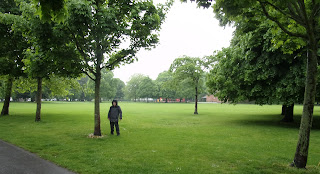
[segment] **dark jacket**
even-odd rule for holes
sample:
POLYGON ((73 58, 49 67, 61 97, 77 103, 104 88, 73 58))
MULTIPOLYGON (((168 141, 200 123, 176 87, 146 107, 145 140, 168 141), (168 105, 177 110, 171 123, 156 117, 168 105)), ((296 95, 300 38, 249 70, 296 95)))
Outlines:
POLYGON ((111 101, 113 102, 111 103, 116 102, 117 105, 115 106, 112 105, 109 110, 108 117, 109 118, 111 122, 118 122, 119 116, 121 120, 122 118, 122 112, 120 106, 119 107, 116 100, 113 100, 115 101, 111 101))

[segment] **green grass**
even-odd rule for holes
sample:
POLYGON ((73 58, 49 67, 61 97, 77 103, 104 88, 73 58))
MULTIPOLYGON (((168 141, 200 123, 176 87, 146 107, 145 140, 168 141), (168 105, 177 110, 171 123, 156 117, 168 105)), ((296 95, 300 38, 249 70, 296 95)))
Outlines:
POLYGON ((318 164, 320 160, 320 106, 315 107, 314 125, 311 135, 310 148, 308 162, 308 170, 300 170, 288 167, 293 158, 297 141, 299 121, 302 110, 302 106, 295 106, 295 123, 291 124, 278 122, 283 118, 279 115, 282 106, 231 105, 223 104, 199 104, 199 115, 193 115, 193 104, 164 104, 120 103, 123 113, 123 120, 120 124, 121 137, 110 136, 110 128, 106 118, 106 113, 110 103, 101 103, 101 126, 104 137, 100 139, 87 138, 88 134, 93 133, 93 103, 69 103, 49 102, 42 105, 42 122, 34 123, 36 105, 32 103, 11 103, 10 116, 0 117, 0 138, 21 147, 57 164, 79 173, 191 173, 282 173, 320 173, 320 168, 318 164))

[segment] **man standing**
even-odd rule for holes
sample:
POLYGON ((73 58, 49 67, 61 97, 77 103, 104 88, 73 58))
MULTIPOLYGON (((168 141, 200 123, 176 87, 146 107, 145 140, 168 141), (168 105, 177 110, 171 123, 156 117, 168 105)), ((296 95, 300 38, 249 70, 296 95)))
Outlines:
POLYGON ((108 118, 110 122, 111 131, 111 135, 113 135, 114 131, 114 125, 116 128, 117 136, 121 135, 120 134, 119 126, 118 121, 118 119, 122 120, 122 112, 120 106, 118 106, 118 104, 117 100, 113 100, 112 102, 112 106, 111 106, 108 114, 108 118))

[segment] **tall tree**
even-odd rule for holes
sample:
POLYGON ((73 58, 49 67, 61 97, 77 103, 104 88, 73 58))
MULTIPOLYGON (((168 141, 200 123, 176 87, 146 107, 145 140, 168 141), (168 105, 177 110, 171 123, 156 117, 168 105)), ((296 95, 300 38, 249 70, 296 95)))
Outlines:
POLYGON ((77 53, 74 49, 74 43, 71 42, 69 37, 66 34, 64 26, 61 24, 50 22, 43 21, 36 15, 36 11, 33 4, 22 1, 19 4, 21 9, 23 13, 24 22, 26 25, 24 29, 24 34, 28 41, 32 43, 32 46, 25 51, 27 57, 24 61, 26 67, 26 71, 31 78, 37 79, 37 87, 36 102, 37 104, 35 121, 41 121, 41 110, 42 88, 43 79, 50 78, 53 73, 57 76, 74 77, 78 76, 81 72, 82 66, 81 62, 77 53))
MULTIPOLYGON (((257 10, 257 15, 265 15, 269 20, 274 22, 282 31, 291 36, 301 39, 307 47, 310 53, 307 57, 305 89, 304 96, 303 109, 298 141, 296 151, 292 165, 298 168, 305 168, 307 163, 311 128, 312 124, 314 104, 315 102, 317 78, 318 54, 320 26, 320 2, 313 0, 299 0, 295 1, 289 0, 278 1, 274 0, 261 0, 239 1, 228 2, 223 0, 216 0, 214 6, 214 10, 222 25, 226 24, 233 20, 234 21, 238 19, 248 11, 257 10)), ((211 0, 196 0, 200 3, 204 2, 207 3, 211 3, 211 0)))
MULTIPOLYGON (((255 19, 253 18, 238 22, 230 47, 222 50, 215 55, 216 62, 209 74, 207 84, 211 92, 221 100, 225 102, 237 103, 245 100, 252 101, 259 105, 270 104, 277 104, 282 103, 288 112, 285 112, 285 116, 283 120, 287 122, 293 121, 293 103, 302 103, 305 76, 304 69, 305 62, 303 58, 304 52, 303 46, 300 45, 300 49, 293 51, 292 54, 284 54, 280 47, 273 43, 274 33, 272 29, 272 24, 265 22, 263 16, 255 19)), ((281 34, 282 38, 288 36, 281 34)))
POLYGON ((164 20, 166 11, 172 2, 157 7, 153 5, 153 1, 132 1, 122 0, 118 1, 112 0, 108 1, 100 0, 92 1, 82 0, 80 1, 72 0, 67 3, 68 16, 65 22, 66 26, 69 30, 69 34, 73 37, 72 41, 76 44, 76 48, 86 66, 86 73, 95 83, 94 135, 101 136, 100 121, 100 93, 101 71, 103 69, 112 70, 122 64, 131 63, 134 61, 137 52, 142 48, 150 49, 158 43, 158 35, 156 34, 164 20))
POLYGON ((174 80, 179 82, 184 81, 186 80, 188 84, 189 84, 193 87, 194 91, 195 99, 195 109, 194 114, 198 114, 198 96, 199 92, 203 87, 203 80, 204 73, 205 63, 202 59, 198 58, 186 57, 187 56, 184 57, 175 59, 173 63, 171 64, 170 68, 170 72, 174 73, 173 74, 174 80))
POLYGON ((23 25, 22 24, 21 12, 20 12, 19 8, 13 0, 9 0, 5 1, 2 1, 0 5, 0 36, 1 34, 0 41, 1 45, 0 50, 0 75, 6 75, 7 80, 6 81, 5 94, 5 98, 3 107, 0 115, 9 115, 9 107, 12 90, 12 85, 15 78, 23 75, 23 69, 22 69, 24 65, 22 61, 24 57, 23 50, 29 46, 27 40, 23 37, 23 33, 18 29, 14 27, 23 25))

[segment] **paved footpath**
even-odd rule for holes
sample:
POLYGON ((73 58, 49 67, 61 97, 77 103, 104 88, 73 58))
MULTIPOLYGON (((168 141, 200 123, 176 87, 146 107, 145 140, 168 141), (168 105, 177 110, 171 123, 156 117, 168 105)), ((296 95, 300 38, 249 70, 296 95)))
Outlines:
POLYGON ((36 155, 22 149, 13 145, 0 140, 0 174, 74 174, 74 173, 67 170, 58 166, 57 165, 43 159, 42 159, 36 155))

